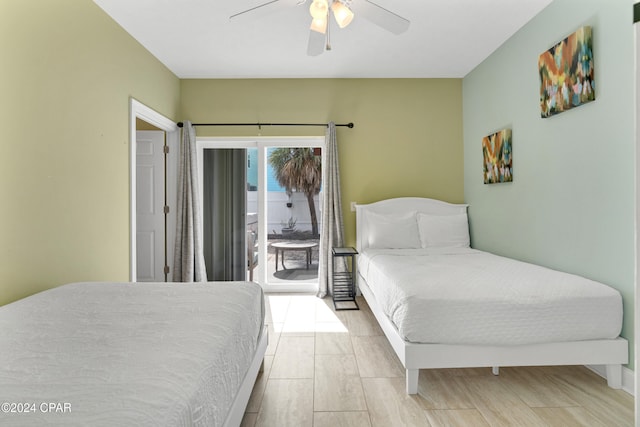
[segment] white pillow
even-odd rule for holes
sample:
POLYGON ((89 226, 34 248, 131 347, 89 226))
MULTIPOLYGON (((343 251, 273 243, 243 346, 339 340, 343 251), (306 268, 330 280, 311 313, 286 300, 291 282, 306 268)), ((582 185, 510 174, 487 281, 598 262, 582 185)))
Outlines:
POLYGON ((470 247, 470 242, 467 213, 451 215, 431 215, 418 212, 417 219, 420 237, 423 248, 432 247, 470 247))
POLYGON ((416 248, 420 248, 421 244, 416 217, 416 211, 400 215, 384 215, 371 212, 367 212, 367 216, 369 235, 369 247, 379 249, 393 248, 393 249, 416 248))

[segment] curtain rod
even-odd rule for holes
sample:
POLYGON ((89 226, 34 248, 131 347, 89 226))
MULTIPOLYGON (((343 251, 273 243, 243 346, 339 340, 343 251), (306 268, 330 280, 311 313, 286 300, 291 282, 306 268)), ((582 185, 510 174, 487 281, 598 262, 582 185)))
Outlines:
MULTIPOLYGON (((319 126, 328 127, 328 123, 314 123, 316 124, 308 123, 192 123, 192 126, 256 126, 260 128, 263 126, 319 126)), ((353 128, 355 123, 351 122, 346 124, 335 124, 336 127, 344 127, 353 128)), ((177 126, 181 128, 184 126, 184 122, 178 122, 177 126)))

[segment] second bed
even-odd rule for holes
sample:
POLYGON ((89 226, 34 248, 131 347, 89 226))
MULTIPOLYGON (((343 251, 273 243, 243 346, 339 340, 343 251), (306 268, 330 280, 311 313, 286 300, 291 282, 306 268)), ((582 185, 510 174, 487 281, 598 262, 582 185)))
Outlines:
POLYGON ((628 342, 619 336, 622 325, 622 298, 617 290, 596 281, 472 249, 469 245, 466 205, 454 205, 432 199, 402 198, 357 206, 358 285, 392 346, 406 369, 408 394, 417 393, 419 368, 493 367, 496 374, 499 366, 562 365, 606 365, 609 386, 621 388, 621 365, 628 361, 628 342))

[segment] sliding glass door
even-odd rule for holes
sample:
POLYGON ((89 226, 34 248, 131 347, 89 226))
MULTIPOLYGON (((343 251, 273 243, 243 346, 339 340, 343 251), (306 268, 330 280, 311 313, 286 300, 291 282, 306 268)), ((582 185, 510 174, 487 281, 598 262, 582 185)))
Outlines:
POLYGON ((319 234, 322 226, 320 210, 322 194, 321 172, 324 137, 279 138, 275 137, 253 138, 197 138, 198 162, 203 204, 208 208, 203 211, 205 230, 217 230, 210 237, 208 246, 205 235, 205 247, 217 247, 218 257, 207 257, 207 272, 228 269, 236 272, 229 275, 211 275, 211 280, 250 280, 258 282, 266 291, 315 292, 318 287, 318 274, 319 234), (243 278, 238 279, 238 265, 242 266, 243 278))
POLYGON ((319 209, 321 193, 321 164, 322 160, 320 147, 304 147, 296 146, 271 146, 266 149, 267 176, 266 183, 266 215, 268 231, 268 258, 266 283, 272 288, 293 285, 309 285, 316 288, 318 281, 319 221, 320 216, 319 209))

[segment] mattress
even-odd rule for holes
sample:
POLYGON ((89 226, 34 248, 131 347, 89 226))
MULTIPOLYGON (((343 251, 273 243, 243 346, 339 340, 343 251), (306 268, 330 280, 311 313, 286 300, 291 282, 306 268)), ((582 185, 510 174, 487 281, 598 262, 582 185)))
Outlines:
POLYGON ((75 283, 45 291, 0 308, 0 402, 5 402, 0 413, 0 425, 157 426, 219 426, 223 424, 240 385, 255 354, 264 319, 264 302, 260 286, 249 282, 215 282, 192 284, 142 283, 75 283))
POLYGON ((517 345, 541 343, 615 338, 620 334, 622 325, 622 298, 618 291, 606 285, 581 277, 467 248, 426 249, 366 249, 358 256, 358 271, 383 311, 395 325, 401 337, 409 342, 426 343, 488 345, 517 345))

